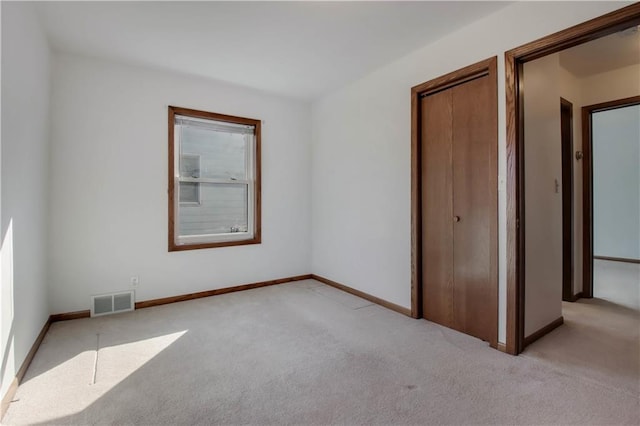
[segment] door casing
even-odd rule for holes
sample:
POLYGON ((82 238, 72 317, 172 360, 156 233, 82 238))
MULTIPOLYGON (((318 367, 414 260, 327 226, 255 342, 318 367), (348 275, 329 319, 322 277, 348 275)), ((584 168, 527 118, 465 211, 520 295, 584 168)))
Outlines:
MULTIPOLYGON (((438 92, 464 83, 487 74, 492 84, 493 105, 489 105, 488 108, 495 108, 497 114, 497 57, 493 57, 413 87, 411 91, 412 128, 411 133, 411 315, 415 318, 422 318, 422 240, 421 159, 420 97, 426 94, 438 92)), ((492 172, 489 177, 489 185, 491 189, 487 195, 491 200, 492 205, 490 227, 490 250, 491 254, 490 277, 492 288, 491 306, 487 310, 492 315, 493 333, 489 342, 492 347, 498 348, 498 320, 497 233, 498 222, 497 175, 497 138, 491 151, 490 160, 492 172)))
POLYGON ((640 23, 640 2, 631 5, 516 48, 505 53, 507 136, 506 152, 507 160, 507 211, 506 215, 507 227, 507 297, 506 301, 507 315, 506 352, 516 355, 524 349, 524 316, 525 300, 524 265, 526 258, 524 247, 524 153, 523 138, 524 122, 523 99, 525 94, 522 77, 524 63, 581 44, 612 34, 640 23))

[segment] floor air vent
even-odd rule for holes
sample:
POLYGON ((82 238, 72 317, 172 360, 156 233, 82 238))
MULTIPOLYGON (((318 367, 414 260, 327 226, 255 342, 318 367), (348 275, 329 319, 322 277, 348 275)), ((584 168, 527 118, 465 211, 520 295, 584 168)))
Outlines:
POLYGON ((122 292, 109 294, 92 296, 91 307, 91 315, 92 317, 134 310, 134 291, 122 292))

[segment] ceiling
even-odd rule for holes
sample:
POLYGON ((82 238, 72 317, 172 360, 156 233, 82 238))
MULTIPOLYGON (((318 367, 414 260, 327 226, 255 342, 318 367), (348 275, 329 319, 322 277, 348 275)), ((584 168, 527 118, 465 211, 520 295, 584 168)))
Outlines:
POLYGON ((468 24, 507 6, 509 2, 398 2, 175 2, 42 2, 36 7, 54 50, 161 68, 220 80, 286 96, 309 100, 348 83, 373 70, 468 24))
POLYGON ((561 66, 576 76, 581 78, 628 66, 640 64, 640 32, 636 26, 632 28, 591 41, 560 52, 559 57, 561 66))

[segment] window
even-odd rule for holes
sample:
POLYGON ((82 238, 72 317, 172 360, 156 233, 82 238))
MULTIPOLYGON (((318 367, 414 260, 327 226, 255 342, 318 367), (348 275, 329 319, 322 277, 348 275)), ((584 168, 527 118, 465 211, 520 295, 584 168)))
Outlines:
POLYGON ((172 251, 260 243, 260 132, 261 122, 257 120, 169 106, 169 250, 172 251))
MULTIPOLYGON (((200 183, 198 182, 180 181, 179 195, 180 205, 182 206, 193 205, 200 206, 200 183)), ((200 156, 195 154, 182 153, 180 157, 180 177, 185 178, 199 178, 200 170, 200 156)))

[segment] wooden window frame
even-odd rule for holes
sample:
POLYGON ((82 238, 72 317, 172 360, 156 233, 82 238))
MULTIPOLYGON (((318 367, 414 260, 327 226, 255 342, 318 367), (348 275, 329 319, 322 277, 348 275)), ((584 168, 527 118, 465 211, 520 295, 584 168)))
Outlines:
POLYGON ((168 251, 180 251, 211 248, 257 244, 261 243, 261 120, 216 113, 173 106, 168 106, 168 251), (177 244, 175 240, 176 220, 175 210, 180 201, 176 199, 175 180, 175 137, 174 132, 176 115, 226 122, 236 124, 255 126, 254 180, 253 185, 254 190, 253 211, 253 236, 247 239, 183 244, 177 244))

